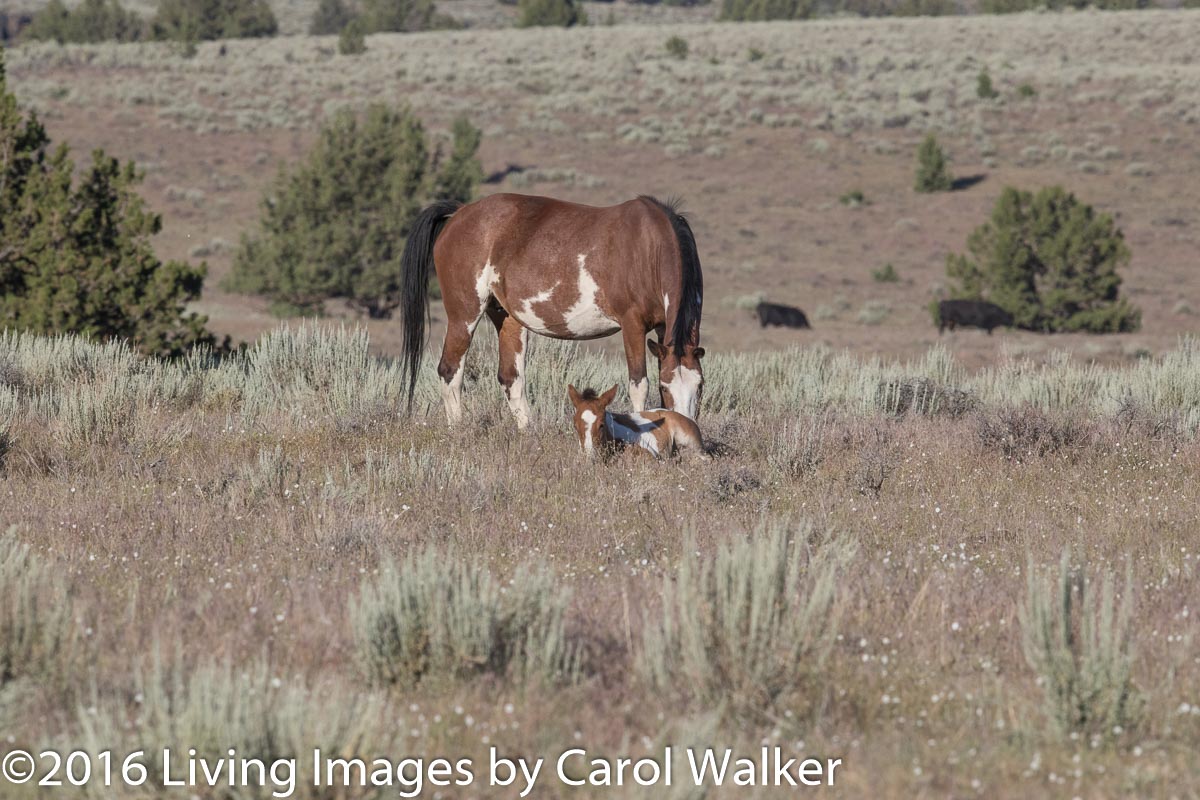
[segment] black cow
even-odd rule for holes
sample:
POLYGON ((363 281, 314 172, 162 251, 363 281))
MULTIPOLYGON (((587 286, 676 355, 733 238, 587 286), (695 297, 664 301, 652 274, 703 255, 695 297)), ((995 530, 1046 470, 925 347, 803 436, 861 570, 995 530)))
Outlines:
POLYGON ((775 326, 798 328, 811 328, 803 311, 796 307, 780 304, 765 302, 760 302, 755 309, 755 313, 762 327, 775 326))
POLYGON ((994 328, 1003 326, 1012 327, 1014 323, 1014 315, 997 305, 986 301, 966 300, 943 300, 938 303, 938 319, 939 335, 947 328, 953 331, 957 326, 985 329, 990 336, 994 328))

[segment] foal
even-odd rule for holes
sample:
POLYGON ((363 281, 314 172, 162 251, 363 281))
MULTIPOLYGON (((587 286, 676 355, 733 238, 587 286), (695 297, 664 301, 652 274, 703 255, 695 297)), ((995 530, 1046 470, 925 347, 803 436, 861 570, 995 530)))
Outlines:
POLYGON ((660 409, 641 411, 626 415, 608 412, 607 407, 614 399, 618 389, 617 384, 599 396, 592 388, 580 391, 570 384, 567 392, 575 409, 574 422, 583 452, 589 456, 610 445, 635 445, 657 457, 674 455, 676 448, 692 450, 703 460, 708 460, 699 427, 693 420, 675 411, 660 409))

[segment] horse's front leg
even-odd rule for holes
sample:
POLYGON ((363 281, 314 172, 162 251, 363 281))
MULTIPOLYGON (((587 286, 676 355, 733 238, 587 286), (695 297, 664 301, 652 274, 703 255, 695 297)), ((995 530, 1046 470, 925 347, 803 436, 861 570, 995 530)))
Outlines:
POLYGON ((632 412, 644 412, 649 391, 649 384, 646 371, 646 341, 647 330, 641 323, 632 321, 622 325, 622 334, 629 375, 629 392, 632 412))
POLYGON ((525 354, 528 336, 528 330, 494 302, 488 306, 487 314, 497 329, 499 342, 499 362, 498 379, 503 387, 511 411, 516 419, 518 429, 523 429, 529 425, 531 411, 525 392, 525 354))

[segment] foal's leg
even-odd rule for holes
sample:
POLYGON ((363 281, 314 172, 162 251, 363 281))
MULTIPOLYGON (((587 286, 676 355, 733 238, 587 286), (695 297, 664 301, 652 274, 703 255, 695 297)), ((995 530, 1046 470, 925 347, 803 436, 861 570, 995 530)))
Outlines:
POLYGON ((645 410, 646 402, 649 391, 649 384, 646 371, 646 329, 639 323, 631 322, 622 326, 623 344, 629 372, 629 392, 632 411, 636 413, 645 410))
POLYGON ((441 379, 440 387, 449 424, 453 426, 460 422, 462 417, 461 390, 463 379, 463 363, 481 314, 477 314, 467 322, 448 313, 447 331, 445 337, 437 373, 441 379))
POLYGON ((510 409, 516 419, 518 429, 524 429, 530 422, 530 409, 525 392, 525 359, 528 336, 528 330, 496 303, 492 302, 487 309, 488 315, 497 330, 499 342, 499 363, 498 378, 504 389, 510 409))

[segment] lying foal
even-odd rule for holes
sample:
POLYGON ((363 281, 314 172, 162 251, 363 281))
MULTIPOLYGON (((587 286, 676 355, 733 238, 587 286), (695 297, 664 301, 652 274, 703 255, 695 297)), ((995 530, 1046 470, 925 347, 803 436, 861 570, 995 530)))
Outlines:
POLYGON ((574 422, 583 452, 588 456, 610 445, 620 446, 635 445, 658 457, 673 455, 677 447, 692 450, 703 460, 708 459, 699 428, 693 420, 675 411, 657 409, 627 414, 615 414, 605 410, 615 397, 618 389, 617 385, 600 395, 590 388, 581 392, 572 385, 568 385, 568 394, 575 409, 574 422))

